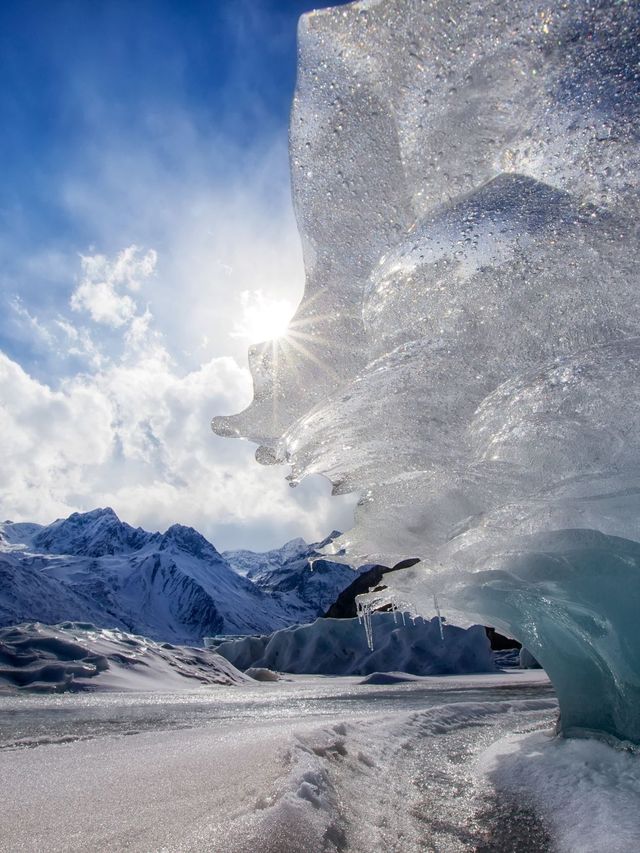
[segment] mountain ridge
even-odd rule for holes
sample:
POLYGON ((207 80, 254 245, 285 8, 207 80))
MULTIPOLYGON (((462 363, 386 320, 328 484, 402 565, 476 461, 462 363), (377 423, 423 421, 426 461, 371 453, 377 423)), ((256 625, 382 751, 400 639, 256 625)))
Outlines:
POLYGON ((247 551, 221 553, 196 529, 180 524, 171 525, 164 533, 146 531, 123 522, 109 506, 59 519, 50 524, 0 522, 0 627, 27 621, 55 622, 70 621, 90 622, 105 628, 113 627, 165 641, 184 643, 201 642, 204 636, 220 634, 264 634, 292 624, 314 621, 354 577, 352 569, 319 558, 317 549, 328 541, 312 546, 298 539, 263 554, 247 551))

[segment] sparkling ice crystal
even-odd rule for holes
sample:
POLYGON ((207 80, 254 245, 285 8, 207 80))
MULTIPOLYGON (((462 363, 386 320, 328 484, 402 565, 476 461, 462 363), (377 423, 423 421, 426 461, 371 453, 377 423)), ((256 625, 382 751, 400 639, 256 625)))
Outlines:
POLYGON ((291 170, 307 277, 304 297, 284 339, 254 347, 249 355, 256 393, 252 405, 240 415, 214 419, 214 431, 257 441, 260 462, 289 462, 293 484, 314 471, 330 478, 337 493, 356 491, 361 496, 355 527, 334 544, 354 558, 387 562, 418 555, 422 563, 392 574, 395 600, 433 614, 434 598, 450 620, 485 621, 518 638, 546 668, 558 691, 564 732, 593 730, 640 743, 640 381, 639 217, 640 4, 631 0, 549 0, 368 0, 309 14, 300 23, 298 80, 291 121, 291 170))

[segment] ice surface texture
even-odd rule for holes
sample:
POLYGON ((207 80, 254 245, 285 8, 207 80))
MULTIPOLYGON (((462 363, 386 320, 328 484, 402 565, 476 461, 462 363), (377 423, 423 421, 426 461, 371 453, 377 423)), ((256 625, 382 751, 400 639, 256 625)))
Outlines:
POLYGON ((310 14, 301 20, 298 82, 291 120, 291 162, 295 202, 307 273, 305 295, 286 337, 250 351, 256 397, 241 415, 213 420, 215 431, 259 442, 258 460, 289 462, 294 483, 310 472, 324 473, 337 491, 361 494, 356 527, 335 543, 353 557, 390 564, 406 556, 421 556, 422 565, 393 575, 398 598, 430 614, 435 592, 443 611, 491 622, 521 640, 550 672, 559 691, 564 730, 595 729, 640 743, 639 585, 640 301, 637 296, 639 207, 640 6, 637 2, 590 0, 541 4, 527 0, 372 0, 310 14))

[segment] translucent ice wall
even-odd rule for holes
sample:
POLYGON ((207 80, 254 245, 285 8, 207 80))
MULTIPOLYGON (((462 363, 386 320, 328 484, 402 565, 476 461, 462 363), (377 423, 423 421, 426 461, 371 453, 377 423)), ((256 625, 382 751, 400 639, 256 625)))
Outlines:
POLYGON ((528 0, 370 0, 310 14, 300 21, 298 82, 291 119, 291 163, 294 197, 307 274, 305 295, 286 337, 251 349, 255 401, 241 415, 214 419, 214 431, 257 441, 260 462, 288 461, 293 484, 310 471, 330 477, 336 492, 357 491, 361 496, 355 528, 334 544, 354 558, 389 562, 420 555, 422 564, 394 575, 395 597, 429 615, 435 593, 444 614, 489 622, 523 641, 548 670, 559 692, 564 731, 594 729, 640 743, 640 363, 639 224, 640 2, 581 0, 541 3, 528 0))

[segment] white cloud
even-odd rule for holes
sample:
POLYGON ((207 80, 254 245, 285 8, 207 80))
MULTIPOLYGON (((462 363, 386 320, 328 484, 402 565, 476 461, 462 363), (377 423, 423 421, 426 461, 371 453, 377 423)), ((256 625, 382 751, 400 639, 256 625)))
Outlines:
POLYGON ((22 300, 19 296, 15 295, 9 302, 10 307, 17 319, 26 326, 32 336, 38 339, 46 345, 52 346, 54 338, 51 333, 43 323, 25 307, 22 300))
POLYGON ((104 251, 82 251, 77 285, 70 288, 78 255, 76 246, 55 259, 55 298, 45 305, 39 284, 50 268, 49 254, 39 259, 37 246, 20 247, 30 265, 18 282, 31 316, 52 339, 47 342, 27 316, 18 317, 21 347, 10 350, 15 361, 30 368, 2 389, 6 431, 22 436, 21 452, 0 462, 0 515, 45 522, 72 511, 110 504, 128 522, 156 529, 178 521, 196 526, 219 547, 274 547, 297 535, 311 541, 350 524, 352 499, 330 497, 330 485, 317 477, 292 490, 285 480, 286 468, 264 468, 255 463, 253 444, 215 437, 208 427, 212 416, 242 410, 251 400, 251 382, 245 365, 248 342, 272 334, 261 322, 265 306, 278 317, 292 312, 302 293, 304 272, 288 183, 286 139, 266 139, 238 165, 212 176, 211 151, 218 162, 229 154, 223 144, 172 118, 170 124, 175 135, 172 161, 180 164, 178 171, 166 169, 166 157, 148 146, 140 155, 129 149, 123 154, 119 137, 100 136, 99 159, 85 171, 69 173, 59 201, 70 221, 78 223, 104 251), (88 398, 100 416, 100 451, 94 447, 95 463, 75 460, 72 447, 83 440, 76 414, 88 398), (41 400, 42 419, 59 423, 55 441, 40 429, 36 418, 15 408, 23 382, 34 383, 41 400), (69 414, 62 421, 54 414, 60 406, 69 414), (35 355, 24 343, 39 340, 35 355))
POLYGON ((30 377, 19 365, 0 352, 0 398, 3 402, 0 412, 0 428, 3 438, 0 448, 0 500, 5 514, 25 518, 31 514, 41 518, 55 516, 69 507, 68 495, 82 492, 85 468, 105 464, 113 451, 112 412, 109 401, 94 389, 81 383, 60 391, 53 391, 30 377))
POLYGON ((122 290, 138 291, 143 280, 151 276, 156 268, 157 253, 152 249, 142 255, 137 246, 132 245, 119 252, 114 261, 101 254, 81 256, 82 278, 71 297, 70 304, 74 311, 87 311, 94 322, 118 328, 134 320, 137 312, 137 305, 133 298, 122 290))
MULTIPOLYGON (((110 504, 128 522, 159 529, 178 521, 196 526, 220 547, 272 547, 300 534, 311 540, 322 537, 333 527, 347 526, 351 501, 329 497, 329 483, 311 480, 293 491, 284 480, 284 468, 262 468, 253 460, 253 445, 214 437, 209 428, 211 415, 241 410, 251 399, 250 373, 229 356, 212 357, 192 371, 178 369, 148 310, 135 314, 121 327, 122 347, 118 356, 89 358, 86 371, 64 380, 56 390, 28 375, 16 362, 0 352, 0 429, 4 438, 0 448, 0 516, 45 522, 74 511, 110 504)), ((151 254, 120 253, 112 263, 102 255, 83 258, 83 268, 90 278, 96 268, 115 285, 125 283, 135 263, 151 254)), ((59 317, 54 324, 70 345, 91 353, 97 348, 89 334, 59 317)), ((155 256, 145 269, 153 272, 155 256)))
POLYGON ((152 149, 123 154, 117 139, 100 143, 100 160, 95 165, 90 183, 73 174, 64 188, 64 208, 69 219, 81 222, 97 245, 110 247, 111 252, 132 241, 139 246, 154 246, 159 253, 153 276, 139 278, 138 292, 126 287, 115 287, 116 295, 128 296, 142 304, 150 303, 156 328, 163 333, 173 357, 185 367, 195 368, 203 357, 231 355, 241 363, 246 362, 247 337, 229 334, 244 326, 241 294, 261 292, 266 300, 296 306, 302 294, 304 275, 300 243, 291 204, 286 139, 262 137, 260 150, 248 152, 240 169, 237 164, 220 172, 219 161, 231 160, 233 155, 221 139, 202 138, 183 116, 173 116, 170 124, 175 135, 172 157, 181 165, 178 171, 167 171, 165 158, 152 149))
POLYGON ((53 322, 53 327, 59 334, 54 348, 60 353, 64 348, 67 356, 74 356, 84 361, 89 367, 94 369, 99 368, 103 361, 103 356, 99 347, 93 339, 88 329, 72 324, 65 317, 57 316, 53 322))
POLYGON ((0 335, 10 358, 4 356, 0 414, 4 446, 0 448, 0 514, 49 522, 55 516, 109 502, 126 520, 153 528, 179 521, 197 526, 219 545, 276 546, 288 537, 304 535, 308 540, 349 522, 344 500, 329 498, 329 484, 316 479, 291 491, 282 468, 262 468, 254 462, 252 444, 213 437, 208 426, 211 416, 244 408, 251 396, 246 360, 247 340, 261 337, 259 304, 296 306, 305 276, 291 202, 286 135, 265 109, 256 110, 255 131, 239 148, 235 134, 224 129, 224 118, 195 115, 176 100, 154 104, 132 131, 121 122, 122 110, 77 73, 68 93, 76 113, 84 115, 82 142, 66 160, 68 167, 48 174, 46 204, 58 212, 59 226, 41 233, 39 215, 25 217, 33 227, 15 228, 0 238, 6 300, 19 291, 24 311, 0 311, 0 335), (88 242, 101 248, 100 254, 86 248, 88 242), (74 287, 80 250, 81 270, 74 287))

